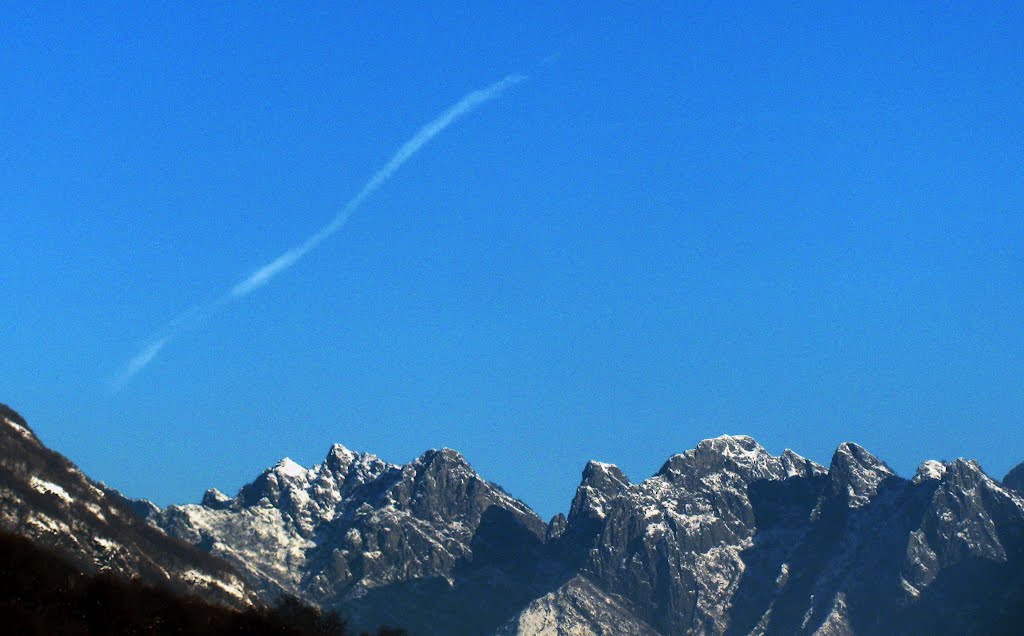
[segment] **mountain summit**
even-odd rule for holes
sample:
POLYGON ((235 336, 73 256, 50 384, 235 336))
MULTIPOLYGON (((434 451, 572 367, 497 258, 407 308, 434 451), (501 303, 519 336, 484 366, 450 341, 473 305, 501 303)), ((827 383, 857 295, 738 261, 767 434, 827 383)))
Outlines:
POLYGON ((827 469, 789 450, 775 456, 748 436, 719 436, 669 458, 654 476, 633 484, 616 465, 588 461, 568 513, 544 523, 530 508, 478 474, 464 456, 451 449, 430 450, 403 466, 335 444, 320 463, 307 468, 285 457, 231 496, 210 488, 199 503, 165 508, 130 500, 86 477, 64 458, 45 448, 20 416, 0 406, 0 526, 69 555, 94 572, 106 569, 155 581, 238 607, 290 595, 323 608, 341 610, 357 628, 396 623, 416 634, 555 636, 566 634, 658 635, 1013 633, 1024 620, 1024 504, 1019 466, 998 483, 973 460, 924 461, 910 480, 902 477, 865 449, 850 442, 838 446, 827 469))
POLYGON ((747 634, 839 634, 916 633, 923 624, 934 632, 966 630, 1012 614, 1006 599, 1014 598, 1014 574, 1024 558, 1024 499, 1009 487, 988 478, 974 461, 925 462, 913 479, 903 479, 867 450, 852 442, 839 445, 827 469, 789 450, 774 456, 750 437, 722 435, 669 458, 654 476, 634 485, 616 465, 588 461, 568 513, 544 524, 529 508, 477 474, 463 456, 451 449, 431 450, 403 467, 335 445, 322 463, 307 469, 285 460, 265 471, 233 498, 207 493, 201 505, 172 506, 152 518, 170 534, 205 548, 241 568, 264 593, 287 592, 324 607, 343 608, 361 625, 403 618, 414 633, 433 634, 747 634), (989 593, 993 601, 974 603, 968 612, 950 596, 952 581, 970 581, 976 594, 989 593))

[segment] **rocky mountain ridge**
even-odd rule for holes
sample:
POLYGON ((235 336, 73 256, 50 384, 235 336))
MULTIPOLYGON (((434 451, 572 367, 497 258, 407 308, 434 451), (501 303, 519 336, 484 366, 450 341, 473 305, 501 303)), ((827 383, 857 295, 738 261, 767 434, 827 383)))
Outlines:
POLYGON ((139 515, 157 509, 147 502, 133 502, 104 484, 91 480, 63 456, 45 447, 22 417, 7 406, 0 404, 0 530, 30 539, 36 544, 59 554, 87 573, 110 572, 126 578, 134 578, 181 593, 194 594, 217 603, 239 608, 249 607, 259 603, 259 597, 242 576, 205 551, 171 538, 139 515))
MULTIPOLYGON (((366 620, 387 621, 389 611, 411 616, 413 633, 508 634, 849 634, 915 632, 923 622, 951 633, 984 620, 983 614, 950 610, 948 573, 966 567, 1009 575, 1024 553, 1024 498, 985 475, 976 461, 924 462, 912 479, 904 479, 862 447, 848 442, 838 446, 828 469, 787 450, 775 457, 748 436, 721 436, 668 459, 655 476, 634 485, 614 464, 588 462, 567 516, 558 515, 545 525, 528 508, 476 474, 462 456, 452 450, 430 451, 404 467, 334 446, 323 463, 308 470, 285 460, 240 490, 235 499, 208 492, 203 505, 171 506, 154 517, 155 524, 241 566, 255 567, 252 577, 326 607, 343 607, 366 620), (272 537, 276 551, 265 552, 266 538, 250 542, 242 537, 272 537), (254 566, 267 554, 274 554, 273 563, 254 566)), ((997 597, 1002 592, 983 580, 971 580, 997 597)))
MULTIPOLYGON (((211 488, 199 503, 159 509, 146 502, 131 502, 58 463, 70 480, 61 481, 45 462, 19 460, 44 448, 23 422, 4 413, 2 467, 20 478, 1 482, 3 523, 37 539, 77 545, 81 558, 103 564, 103 551, 82 549, 97 522, 84 520, 93 506, 116 505, 119 514, 173 545, 190 544, 210 557, 210 579, 240 571, 239 589, 270 602, 284 593, 350 616, 355 627, 399 623, 415 634, 552 636, 570 634, 822 634, 1013 633, 1024 620, 1024 468, 1018 466, 1000 482, 988 477, 974 460, 924 461, 911 479, 900 476, 865 449, 853 443, 840 444, 827 468, 787 450, 774 456, 748 436, 720 436, 672 457, 652 477, 634 484, 614 465, 593 461, 586 465, 568 513, 545 523, 527 506, 480 476, 456 450, 432 450, 401 466, 335 444, 320 463, 307 469, 286 458, 264 471, 232 497, 211 488), (49 511, 63 505, 47 532, 33 530, 36 510, 49 511), (93 501, 84 495, 91 485, 104 497, 93 501)), ((216 584, 203 594, 225 594, 216 584)))
POLYGON ((231 499, 216 491, 208 491, 199 505, 172 506, 150 515, 150 520, 172 536, 200 546, 245 572, 264 595, 291 594, 323 607, 344 608, 366 624, 393 623, 400 618, 407 627, 421 613, 433 614, 446 607, 455 620, 483 625, 494 620, 492 611, 483 611, 479 619, 470 619, 465 606, 487 608, 519 597, 524 605, 534 595, 533 575, 545 566, 540 554, 549 527, 523 503, 479 476, 459 453, 450 449, 432 450, 404 466, 391 465, 370 454, 354 452, 335 444, 321 463, 307 469, 286 458, 264 472, 231 499), (442 602, 434 588, 445 591, 442 602), (395 605, 398 597, 410 599, 395 605), (516 578, 514 586, 504 577, 516 578))

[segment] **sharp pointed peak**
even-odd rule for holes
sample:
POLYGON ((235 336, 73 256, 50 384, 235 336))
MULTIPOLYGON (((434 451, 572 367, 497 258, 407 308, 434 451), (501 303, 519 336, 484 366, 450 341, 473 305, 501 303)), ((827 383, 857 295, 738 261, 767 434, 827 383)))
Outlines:
POLYGON ((216 488, 209 488, 204 494, 201 501, 201 505, 207 508, 214 509, 222 509, 227 507, 233 499, 216 488))
POLYGON ((941 479, 941 487, 951 492, 968 493, 975 493, 981 491, 1006 495, 1018 501, 1018 505, 1024 506, 1024 502, 1021 498, 1022 492, 1011 483, 997 481, 987 474, 979 462, 974 459, 958 458, 945 464, 946 469, 941 479))
POLYGON ((630 481, 620 467, 614 464, 593 460, 589 460, 583 469, 581 477, 583 484, 585 484, 596 481, 609 481, 628 485, 630 481))
POLYGON ((591 459, 587 463, 584 470, 601 471, 607 472, 610 471, 614 471, 621 472, 621 470, 618 466, 614 464, 591 459))
POLYGON ((866 505, 879 491, 883 484, 893 480, 902 480, 882 461, 859 445, 851 442, 844 442, 838 446, 833 456, 828 472, 831 495, 844 501, 846 506, 856 508, 866 505))
POLYGON ((785 468, 788 476, 796 476, 800 475, 809 476, 815 476, 827 474, 827 468, 787 448, 783 451, 779 457, 785 468))
POLYGON ((466 460, 464 455, 458 450, 448 447, 443 447, 439 449, 432 449, 426 453, 434 457, 435 457, 447 460, 452 460, 465 462, 466 460))
POLYGON ((337 475, 349 472, 355 466, 361 466, 365 468, 378 465, 384 467, 392 466, 375 455, 352 450, 340 443, 335 443, 329 449, 324 461, 311 469, 318 473, 325 472, 337 475))
POLYGON ((272 469, 272 471, 279 475, 294 478, 302 476, 307 472, 307 469, 290 458, 288 457, 283 457, 272 469))
POLYGON ((340 443, 333 443, 329 449, 329 454, 357 454, 348 448, 344 445, 340 443))
POLYGON ((325 461, 330 464, 339 463, 348 464, 360 454, 353 451, 340 443, 333 443, 330 447, 326 456, 325 461))
POLYGON ((567 517, 562 513, 560 512, 551 518, 547 525, 545 536, 545 541, 548 542, 556 540, 562 536, 567 528, 568 524, 567 517))
POLYGON ((987 481, 992 481, 976 459, 958 458, 946 464, 946 476, 953 478, 957 476, 961 478, 969 476, 972 479, 983 479, 987 481))
POLYGON ((587 463, 582 472, 581 482, 573 499, 568 517, 570 526, 579 522, 582 518, 593 519, 604 518, 606 505, 623 493, 628 491, 631 486, 628 478, 617 465, 592 460, 587 463))
POLYGON ((842 442, 837 448, 833 456, 832 462, 833 466, 838 465, 845 465, 853 462, 865 468, 869 468, 891 474, 895 474, 887 464, 858 444, 851 442, 842 442))
POLYGON ((623 471, 617 465, 594 460, 590 460, 583 469, 581 477, 581 488, 592 486, 604 491, 617 491, 629 487, 630 481, 623 471))
POLYGON ((449 466, 460 467, 475 473, 473 468, 462 454, 456 450, 448 447, 444 447, 439 449, 431 449, 426 451, 410 464, 416 466, 428 467, 435 466, 449 466))
POLYGON ((925 481, 940 480, 944 477, 947 471, 947 464, 937 460, 925 460, 918 466, 912 479, 913 483, 918 484, 925 481))

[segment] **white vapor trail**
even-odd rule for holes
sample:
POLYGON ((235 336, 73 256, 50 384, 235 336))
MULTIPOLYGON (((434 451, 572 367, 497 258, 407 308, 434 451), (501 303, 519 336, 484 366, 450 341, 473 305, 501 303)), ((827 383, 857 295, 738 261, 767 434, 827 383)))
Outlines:
POLYGON ((377 190, 390 179, 399 168, 425 145, 457 120, 473 111, 485 103, 498 97, 512 86, 525 80, 523 75, 510 75, 497 82, 468 94, 423 127, 399 148, 383 167, 379 169, 363 187, 329 223, 301 243, 289 249, 232 287, 223 297, 206 305, 191 309, 168 323, 159 337, 153 337, 140 352, 125 364, 122 371, 111 384, 115 391, 122 388, 154 359, 174 336, 187 329, 195 327, 202 319, 229 303, 246 296, 267 283, 277 275, 289 268, 345 226, 353 213, 377 190))
POLYGON ((151 362, 160 352, 170 340, 170 336, 165 336, 156 339, 147 344, 138 354, 128 361, 121 373, 111 384, 115 391, 125 386, 130 380, 135 375, 151 362))
POLYGON ((274 276, 290 267, 323 242, 342 228, 363 202, 393 176, 402 165, 432 139, 458 119, 474 110, 482 104, 499 96, 509 87, 526 79, 520 75, 511 75, 485 88, 469 93, 458 102, 422 128, 400 148, 381 169, 377 171, 356 196, 352 198, 332 220, 319 231, 300 244, 288 250, 233 287, 230 293, 231 297, 238 298, 246 295, 270 281, 274 276))

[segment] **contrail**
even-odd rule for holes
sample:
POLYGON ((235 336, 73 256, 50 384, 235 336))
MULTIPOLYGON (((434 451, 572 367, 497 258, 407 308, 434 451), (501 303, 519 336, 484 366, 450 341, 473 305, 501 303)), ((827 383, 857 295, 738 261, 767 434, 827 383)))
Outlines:
POLYGON ((170 340, 170 336, 164 336, 156 339, 147 344, 139 353, 126 363, 121 373, 111 383, 113 390, 116 391, 124 387, 133 377, 153 360, 170 340))
POLYGON ((335 217, 319 231, 300 244, 288 250, 233 287, 230 293, 231 297, 238 298, 246 295, 270 281, 274 276, 287 269, 343 227, 363 202, 393 176, 402 165, 432 139, 458 119, 486 102, 499 96, 509 87, 524 80, 525 76, 511 75, 485 88, 469 93, 458 102, 422 128, 397 151, 384 166, 367 182, 359 193, 349 201, 335 217))
POLYGON ((292 247, 236 284, 222 297, 206 305, 189 310, 168 323, 161 336, 152 338, 142 350, 125 364, 121 372, 111 384, 115 391, 122 388, 154 359, 174 336, 187 329, 194 327, 206 316, 225 305, 250 294, 293 265, 345 226, 353 213, 377 190, 390 179, 399 168, 425 145, 457 120, 473 111, 485 103, 498 97, 512 86, 525 80, 526 76, 513 74, 484 88, 470 92, 422 128, 400 147, 388 161, 341 210, 329 223, 301 243, 292 247))

